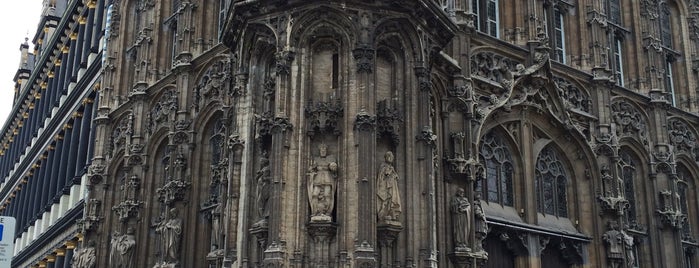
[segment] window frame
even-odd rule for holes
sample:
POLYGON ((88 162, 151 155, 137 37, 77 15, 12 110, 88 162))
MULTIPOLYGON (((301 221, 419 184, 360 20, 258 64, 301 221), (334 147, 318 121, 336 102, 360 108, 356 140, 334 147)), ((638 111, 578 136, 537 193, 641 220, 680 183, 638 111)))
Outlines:
POLYGON ((489 203, 495 203, 504 206, 514 207, 515 200, 514 179, 516 173, 514 159, 511 157, 512 153, 512 148, 503 139, 503 137, 496 132, 488 132, 481 140, 481 146, 479 149, 479 158, 485 170, 486 180, 480 180, 476 182, 476 191, 480 192, 483 197, 482 199, 489 203), (491 149, 504 149, 506 152, 502 155, 506 158, 501 161, 496 159, 496 153, 491 153, 490 157, 486 157, 483 153, 484 146, 487 146, 486 139, 492 139, 492 143, 496 146, 492 146, 491 149), (489 163, 494 163, 495 177, 489 176, 489 163), (506 164, 509 164, 509 181, 507 177, 506 164), (491 198, 491 192, 495 192, 496 198, 491 198), (489 186, 495 186, 494 191, 489 186), (490 159, 494 162, 489 162, 490 159))
POLYGON ((471 11, 475 16, 476 20, 474 24, 476 30, 485 34, 500 39, 500 6, 499 8, 500 0, 487 0, 483 1, 477 0, 473 0, 470 2, 471 6, 471 11), (490 12, 491 4, 494 10, 494 16, 490 16, 490 12))
MULTIPOLYGON (((568 190, 570 182, 569 172, 565 158, 561 158, 558 149, 553 144, 549 144, 542 149, 537 155, 535 167, 535 181, 537 204, 537 212, 545 215, 549 215, 561 218, 568 218, 570 210, 568 208, 568 203, 569 195, 568 190), (545 154, 550 154, 554 159, 550 160, 557 163, 560 168, 563 176, 563 185, 561 185, 561 176, 549 177, 555 175, 550 172, 542 174, 539 168, 539 164, 542 159, 541 158, 545 154), (545 197, 547 183, 551 185, 552 194, 552 212, 548 212, 545 204, 546 196, 545 197), (561 194, 561 190, 563 190, 563 198, 566 200, 560 200, 561 194)), ((546 166, 551 166, 548 162, 546 166)))

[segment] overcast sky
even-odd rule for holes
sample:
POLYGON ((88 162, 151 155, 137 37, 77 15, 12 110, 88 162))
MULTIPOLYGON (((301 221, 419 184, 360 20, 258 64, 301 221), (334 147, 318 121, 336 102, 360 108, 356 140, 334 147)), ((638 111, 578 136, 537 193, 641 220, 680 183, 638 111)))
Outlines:
POLYGON ((37 30, 42 8, 42 0, 5 0, 0 2, 0 108, 0 128, 3 126, 12 107, 12 101, 14 94, 14 85, 13 78, 19 66, 20 56, 19 46, 24 42, 25 37, 29 37, 30 52, 33 51, 32 39, 37 30))

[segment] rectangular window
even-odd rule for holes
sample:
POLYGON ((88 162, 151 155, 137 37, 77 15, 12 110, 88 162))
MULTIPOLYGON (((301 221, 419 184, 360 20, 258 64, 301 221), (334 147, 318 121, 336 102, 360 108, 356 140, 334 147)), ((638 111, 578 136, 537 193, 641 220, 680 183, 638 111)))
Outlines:
POLYGON ((620 0, 609 0, 608 3, 609 4, 608 15, 610 17, 610 21, 615 24, 621 26, 622 24, 620 2, 620 0))
POLYGON ((563 15, 559 8, 554 8, 554 21, 553 25, 554 29, 555 46, 556 60, 562 63, 565 63, 565 33, 564 26, 563 15))
POLYGON ((498 5, 497 0, 488 0, 487 5, 487 19, 486 23, 487 27, 487 34, 494 37, 499 37, 498 32, 498 5))
POLYGON ((498 0, 488 0, 484 1, 472 0, 471 3, 471 12, 476 15, 475 22, 474 22, 476 30, 483 32, 489 35, 494 37, 499 38, 499 11, 498 0))
POLYGON ((221 41, 221 39, 226 18, 227 10, 227 3, 231 1, 229 0, 220 0, 219 3, 218 25, 218 33, 219 41, 221 41))
POLYGON ((623 64, 622 43, 620 39, 616 38, 615 41, 614 48, 615 72, 615 76, 616 84, 620 86, 624 86, 623 64))

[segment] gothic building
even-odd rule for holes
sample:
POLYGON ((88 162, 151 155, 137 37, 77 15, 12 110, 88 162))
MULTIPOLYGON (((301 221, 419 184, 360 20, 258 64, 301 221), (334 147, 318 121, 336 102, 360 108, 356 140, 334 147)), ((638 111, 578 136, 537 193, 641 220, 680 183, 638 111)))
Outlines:
POLYGON ((21 267, 617 267, 694 267, 698 265, 699 205, 699 0, 357 0, 333 1, 287 0, 48 0, 32 54, 22 47, 25 56, 18 72, 14 113, 2 129, 0 213, 18 218, 14 266, 21 267))

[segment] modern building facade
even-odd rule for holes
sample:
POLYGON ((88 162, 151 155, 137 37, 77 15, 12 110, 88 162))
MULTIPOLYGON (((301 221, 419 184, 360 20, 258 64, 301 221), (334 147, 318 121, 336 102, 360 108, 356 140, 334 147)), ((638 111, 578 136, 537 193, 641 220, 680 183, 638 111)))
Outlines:
POLYGON ((698 70, 699 2, 674 0, 492 0, 314 1, 302 0, 46 1, 53 9, 35 38, 36 52, 26 52, 18 74, 14 114, 2 130, 2 214, 18 217, 15 267, 392 267, 696 267, 699 234, 699 115, 698 70))
POLYGON ((12 111, 2 128, 0 154, 0 196, 2 200, 1 215, 16 217, 13 267, 68 267, 81 237, 78 221, 83 218, 84 198, 87 193, 86 172, 92 158, 95 134, 92 121, 96 112, 94 103, 98 99, 99 81, 101 70, 101 55, 106 12, 105 1, 85 1, 45 0, 40 21, 32 41, 34 48, 26 42, 19 47, 22 54, 20 65, 15 77, 15 92, 12 111))

